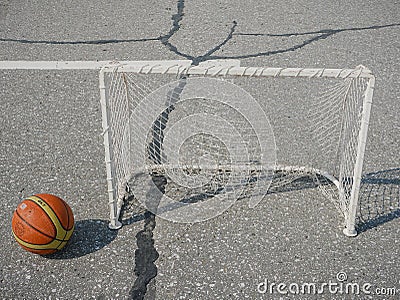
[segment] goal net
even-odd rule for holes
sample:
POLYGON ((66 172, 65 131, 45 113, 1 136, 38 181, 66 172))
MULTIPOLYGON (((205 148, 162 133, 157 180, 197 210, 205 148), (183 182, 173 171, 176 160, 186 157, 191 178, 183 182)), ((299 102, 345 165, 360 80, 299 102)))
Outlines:
POLYGON ((110 228, 121 227, 121 214, 132 199, 159 216, 178 222, 195 222, 212 218, 229 208, 237 199, 248 198, 250 206, 254 207, 269 193, 315 187, 334 203, 343 217, 344 233, 350 236, 356 235, 355 219, 374 83, 374 77, 368 69, 362 66, 352 69, 320 69, 240 67, 238 63, 209 62, 195 66, 183 61, 147 61, 116 64, 102 68, 100 72, 100 86, 111 220, 110 228))

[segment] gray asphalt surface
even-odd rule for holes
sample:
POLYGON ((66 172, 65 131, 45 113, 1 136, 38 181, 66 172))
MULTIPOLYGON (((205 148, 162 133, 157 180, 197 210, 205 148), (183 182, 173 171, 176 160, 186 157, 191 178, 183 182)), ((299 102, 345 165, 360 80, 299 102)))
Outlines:
POLYGON ((270 195, 255 209, 249 209, 246 201, 239 201, 229 210, 211 221, 190 225, 175 224, 147 214, 138 215, 136 221, 116 232, 107 229, 108 215, 97 71, 40 72, 36 71, 0 71, 0 88, 0 185, 1 197, 0 298, 9 299, 280 299, 399 299, 400 291, 400 183, 400 117, 399 67, 400 47, 400 3, 396 1, 178 1, 119 1, 115 2, 85 1, 8 1, 0 0, 0 60, 115 60, 190 59, 198 61, 220 58, 239 58, 243 66, 304 67, 352 67, 361 64, 370 68, 377 78, 361 195, 370 212, 360 217, 361 231, 358 237, 350 239, 341 235, 340 220, 332 204, 322 199, 318 191, 310 189, 270 195), (49 258, 28 254, 16 244, 11 233, 11 216, 22 195, 30 195, 39 192, 51 192, 64 198, 73 209, 76 220, 76 230, 69 246, 62 252, 49 258), (337 276, 340 271, 347 274, 345 283, 370 284, 370 294, 350 295, 328 292, 318 295, 281 294, 276 290, 263 292, 263 282, 291 284, 339 282, 337 276), (378 295, 386 291, 392 287, 397 295, 378 295))

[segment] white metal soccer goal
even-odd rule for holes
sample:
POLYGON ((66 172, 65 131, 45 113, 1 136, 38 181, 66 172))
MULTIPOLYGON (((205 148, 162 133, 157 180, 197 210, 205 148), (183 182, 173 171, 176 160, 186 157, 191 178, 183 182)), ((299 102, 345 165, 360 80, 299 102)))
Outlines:
POLYGON ((128 197, 134 197, 149 210, 165 218, 180 222, 191 222, 205 220, 221 213, 239 198, 249 198, 250 206, 255 207, 266 194, 287 188, 294 190, 314 186, 321 190, 324 196, 332 201, 343 216, 345 235, 356 236, 356 217, 366 141, 375 80, 373 74, 363 66, 347 69, 241 67, 238 60, 221 61, 210 61, 194 65, 189 61, 78 62, 0 62, 0 69, 98 69, 110 214, 110 228, 119 228, 121 212, 128 197), (164 178, 163 187, 153 184, 156 176, 164 178))

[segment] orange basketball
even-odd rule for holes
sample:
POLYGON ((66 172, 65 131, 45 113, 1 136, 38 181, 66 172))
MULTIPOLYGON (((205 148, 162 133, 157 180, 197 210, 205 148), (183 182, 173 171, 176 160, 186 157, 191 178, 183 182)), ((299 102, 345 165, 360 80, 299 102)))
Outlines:
POLYGON ((74 217, 71 209, 67 203, 59 197, 49 194, 37 194, 27 198, 20 203, 13 214, 12 223, 12 228, 13 234, 16 240, 25 250, 42 255, 53 253, 61 249, 66 245, 72 234, 74 229, 74 217))

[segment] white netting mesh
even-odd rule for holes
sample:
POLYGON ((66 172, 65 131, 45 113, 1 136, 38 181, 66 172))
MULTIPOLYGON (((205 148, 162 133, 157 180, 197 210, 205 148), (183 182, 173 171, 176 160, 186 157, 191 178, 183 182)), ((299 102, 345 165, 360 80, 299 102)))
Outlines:
MULTIPOLYGON (((160 209, 166 211, 176 209, 181 204, 196 203, 228 193, 234 198, 280 191, 317 186, 331 199, 346 218, 352 187, 364 97, 368 81, 362 69, 337 71, 325 78, 323 70, 299 70, 286 74, 287 69, 274 69, 274 75, 293 77, 266 78, 262 76, 264 70, 244 68, 232 71, 228 68, 207 75, 224 74, 218 77, 221 82, 215 85, 202 77, 182 74, 179 67, 175 73, 170 68, 157 72, 148 67, 128 72, 115 69, 104 72, 109 119, 109 131, 112 143, 111 152, 114 185, 119 209, 123 204, 127 183, 129 183, 135 196, 145 198, 149 188, 145 178, 148 173, 166 178, 160 192, 175 200, 160 209), (172 73, 171 75, 152 73, 172 73)), ((149 205, 157 206, 160 202, 149 205)))

